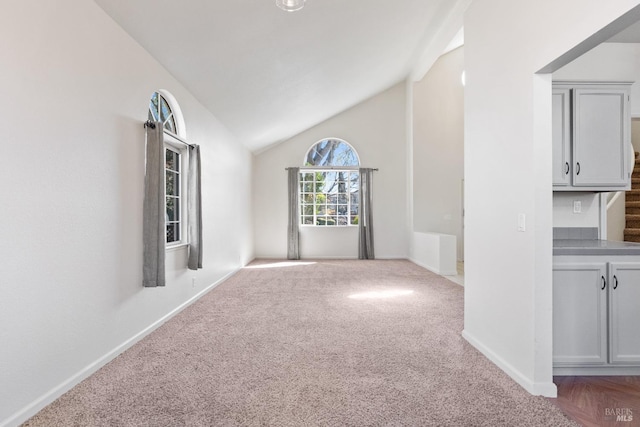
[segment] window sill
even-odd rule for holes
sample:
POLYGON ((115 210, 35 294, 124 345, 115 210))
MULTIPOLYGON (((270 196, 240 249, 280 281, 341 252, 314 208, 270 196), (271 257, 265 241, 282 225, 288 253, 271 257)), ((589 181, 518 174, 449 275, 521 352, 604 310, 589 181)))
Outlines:
POLYGON ((167 252, 179 250, 185 248, 187 248, 189 244, 187 243, 180 243, 176 244, 166 245, 166 250, 167 252))
POLYGON ((323 225, 302 224, 298 225, 302 228, 321 228, 326 229, 347 228, 356 228, 359 226, 355 224, 345 225, 329 225, 331 226, 323 225))

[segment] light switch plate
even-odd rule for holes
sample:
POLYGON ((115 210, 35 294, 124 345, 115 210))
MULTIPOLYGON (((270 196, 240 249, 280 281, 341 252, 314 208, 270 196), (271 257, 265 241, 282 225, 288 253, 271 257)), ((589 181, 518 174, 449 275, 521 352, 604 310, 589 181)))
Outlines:
POLYGON ((524 213, 519 213, 518 216, 518 231, 520 232, 524 232, 526 229, 526 217, 524 213))

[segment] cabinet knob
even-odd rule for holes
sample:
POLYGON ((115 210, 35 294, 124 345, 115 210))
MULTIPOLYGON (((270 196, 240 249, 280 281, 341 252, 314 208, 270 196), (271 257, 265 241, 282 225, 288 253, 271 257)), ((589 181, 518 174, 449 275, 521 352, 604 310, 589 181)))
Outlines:
POLYGON ((565 175, 568 175, 570 170, 570 166, 568 162, 565 162, 565 175))
POLYGON ((579 175, 580 173, 580 164, 578 161, 576 164, 576 175, 579 175))
POLYGON ((613 290, 617 289, 618 285, 618 280, 616 275, 613 276, 614 282, 613 290))
POLYGON ((601 276, 602 282, 602 286, 601 290, 604 290, 606 286, 606 280, 604 276, 601 276))

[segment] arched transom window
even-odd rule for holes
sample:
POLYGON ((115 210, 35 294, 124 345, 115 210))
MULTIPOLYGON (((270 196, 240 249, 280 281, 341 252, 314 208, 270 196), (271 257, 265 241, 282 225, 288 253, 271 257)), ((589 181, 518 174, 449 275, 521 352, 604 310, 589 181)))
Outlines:
POLYGON ((165 97, 158 92, 154 92, 151 97, 149 105, 148 120, 156 122, 162 122, 164 129, 174 134, 178 134, 176 123, 176 119, 169 103, 165 97))
POLYGON ((300 174, 300 224, 312 226, 343 226, 358 225, 359 187, 359 158, 352 146, 343 140, 335 138, 326 138, 313 145, 306 154, 303 167, 300 174))

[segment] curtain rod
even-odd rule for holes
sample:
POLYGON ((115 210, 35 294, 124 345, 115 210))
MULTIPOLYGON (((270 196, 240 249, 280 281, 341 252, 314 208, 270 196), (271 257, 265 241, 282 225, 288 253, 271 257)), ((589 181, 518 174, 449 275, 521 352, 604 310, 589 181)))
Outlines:
MULTIPOLYGON (((332 166, 326 167, 310 166, 307 166, 303 167, 299 167, 300 170, 335 170, 340 171, 344 170, 348 171, 357 170, 361 168, 359 167, 346 167, 332 166)), ((373 171, 377 171, 380 169, 376 168, 372 168, 373 171)), ((293 167, 286 167, 285 170, 289 170, 293 167)))
MULTIPOLYGON (((163 128, 163 132, 167 134, 179 142, 191 148, 193 148, 197 145, 193 144, 190 144, 177 135, 163 128)), ((155 129, 156 125, 153 121, 147 120, 148 121, 144 122, 144 127, 146 128, 148 127, 152 129, 155 129)))

